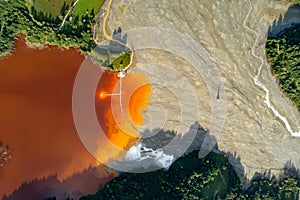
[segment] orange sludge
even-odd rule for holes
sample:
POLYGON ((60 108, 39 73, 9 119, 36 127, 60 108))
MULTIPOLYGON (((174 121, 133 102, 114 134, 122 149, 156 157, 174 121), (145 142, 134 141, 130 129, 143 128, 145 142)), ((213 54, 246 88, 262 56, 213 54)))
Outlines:
MULTIPOLYGON (((79 68, 85 57, 75 49, 63 50, 58 47, 48 46, 43 49, 33 49, 26 46, 24 37, 19 37, 12 55, 0 59, 0 139, 13 150, 12 157, 0 170, 0 200, 3 195, 9 195, 22 184, 56 174, 61 181, 81 172, 91 166, 96 166, 100 163, 87 151, 80 140, 74 124, 72 112, 72 94, 74 81, 79 68)), ((114 88, 118 83, 119 79, 115 73, 105 72, 101 78, 95 95, 97 116, 100 124, 111 142, 121 149, 127 149, 139 140, 139 133, 128 124, 121 112, 118 95, 107 98, 107 94, 115 93, 114 88)), ((149 95, 151 91, 151 87, 147 82, 146 76, 142 74, 129 74, 124 79, 123 97, 125 113, 131 122, 138 126, 143 123, 141 110, 148 108, 146 103, 150 102, 149 95), (143 86, 134 91, 134 87, 143 84, 143 86)), ((103 154, 108 159, 118 157, 120 152, 110 150, 108 145, 99 140, 99 154, 103 154)))
MULTIPOLYGON (((132 128, 128 121, 135 126, 141 125, 143 122, 142 110, 147 109, 147 105, 150 101, 151 86, 148 82, 147 77, 143 74, 130 73, 123 79, 122 96, 123 108, 125 116, 122 113, 120 105, 120 96, 118 95, 103 99, 100 101, 96 99, 96 110, 99 123, 107 137, 108 137, 112 144, 117 146, 120 150, 124 150, 128 149, 139 140, 139 134, 137 130, 132 128)), ((119 93, 119 79, 116 73, 105 72, 99 82, 97 91, 106 91, 108 94, 119 93)), ((105 147, 108 146, 100 141, 99 148, 99 154, 107 153, 109 158, 123 158, 119 156, 120 151, 107 151, 105 147)))
POLYGON ((99 94, 99 98, 102 99, 107 97, 107 93, 105 91, 101 91, 99 94))

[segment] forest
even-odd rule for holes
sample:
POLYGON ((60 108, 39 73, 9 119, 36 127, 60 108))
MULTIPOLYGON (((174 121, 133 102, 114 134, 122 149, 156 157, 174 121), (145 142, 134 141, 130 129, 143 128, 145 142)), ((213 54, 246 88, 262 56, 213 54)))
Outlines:
MULTIPOLYGON (((92 33, 92 26, 95 24, 94 19, 96 11, 93 9, 82 12, 76 11, 82 14, 79 15, 71 13, 62 27, 60 26, 64 17, 70 8, 67 4, 64 4, 60 10, 60 15, 55 17, 51 15, 36 9, 34 6, 29 6, 25 0, 6 0, 1 2, 0 7, 0 56, 8 54, 12 49, 18 35, 21 34, 25 34, 28 43, 34 45, 46 44, 53 45, 57 45, 66 48, 73 46, 78 47, 85 53, 88 54, 95 46, 92 33)), ((82 4, 80 10, 82 10, 82 4)))
POLYGON ((168 171, 162 170, 140 174, 126 173, 122 173, 121 175, 109 182, 95 194, 82 197, 81 200, 117 199, 119 200, 140 199, 184 199, 188 200, 193 199, 240 199, 242 200, 255 199, 259 200, 264 199, 284 199, 297 200, 300 188, 299 178, 296 172, 288 168, 282 173, 280 177, 276 177, 269 174, 259 174, 250 181, 250 185, 245 189, 233 168, 230 164, 225 154, 210 153, 203 159, 198 158, 198 150, 180 158, 174 162, 168 171))
POLYGON ((300 0, 289 0, 291 3, 296 4, 300 4, 300 0))
POLYGON ((268 38, 266 45, 266 51, 267 57, 272 69, 272 71, 284 93, 285 93, 298 108, 300 111, 300 25, 284 30, 278 37, 274 38, 268 38))

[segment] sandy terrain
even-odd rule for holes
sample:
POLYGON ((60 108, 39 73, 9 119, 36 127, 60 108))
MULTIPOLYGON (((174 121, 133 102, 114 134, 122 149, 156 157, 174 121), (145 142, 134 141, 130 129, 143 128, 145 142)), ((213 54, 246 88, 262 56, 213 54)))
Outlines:
MULTIPOLYGON (((200 56, 203 60, 209 59, 213 68, 218 71, 225 86, 225 93, 219 97, 226 105, 226 117, 222 133, 218 138, 219 149, 226 152, 236 153, 236 156, 241 158, 241 162, 244 168, 240 172, 245 172, 249 178, 256 171, 261 171, 267 169, 281 169, 287 161, 291 160, 298 168, 300 164, 300 149, 298 145, 300 138, 291 136, 284 125, 264 103, 265 93, 253 83, 253 78, 256 74, 260 64, 259 60, 253 57, 251 50, 256 39, 255 35, 244 28, 243 23, 249 10, 249 1, 231 0, 170 1, 166 0, 154 1, 132 0, 114 0, 112 6, 107 26, 108 32, 121 25, 123 32, 129 31, 128 38, 129 42, 136 44, 134 34, 130 34, 130 30, 145 27, 156 27, 170 29, 190 37, 204 47, 204 51, 200 56)), ((213 126, 209 127, 212 103, 209 88, 209 82, 214 82, 214 76, 207 80, 207 76, 197 72, 192 64, 194 60, 185 60, 182 55, 175 55, 162 49, 136 50, 137 70, 143 70, 141 66, 145 63, 156 63, 156 67, 161 64, 170 66, 186 78, 197 96, 200 115, 198 119, 200 125, 206 129, 213 128, 213 126)), ((258 32, 258 43, 255 53, 265 59, 264 45, 269 27, 280 14, 284 14, 289 7, 265 0, 252 1, 253 10, 246 22, 247 26, 258 32)), ((260 80, 270 91, 271 102, 281 115, 286 117, 293 131, 300 131, 300 113, 282 94, 269 70, 270 66, 264 62, 260 80)), ((180 103, 173 93, 162 87, 154 87, 152 95, 152 103, 163 107, 166 111, 166 118, 165 129, 177 130, 181 120, 180 103)), ((153 72, 167 75, 169 71, 168 67, 161 67, 153 72)), ((184 92, 184 87, 174 80, 172 83, 179 92, 184 92)), ((180 47, 183 52, 192 50, 191 46, 183 44, 180 47)), ((184 99, 187 103, 193 99, 188 96, 184 99)), ((145 44, 149 44, 149 38, 144 37, 145 44)), ((216 82, 212 88, 217 92, 216 82)), ((273 170, 274 174, 279 171, 273 170)))

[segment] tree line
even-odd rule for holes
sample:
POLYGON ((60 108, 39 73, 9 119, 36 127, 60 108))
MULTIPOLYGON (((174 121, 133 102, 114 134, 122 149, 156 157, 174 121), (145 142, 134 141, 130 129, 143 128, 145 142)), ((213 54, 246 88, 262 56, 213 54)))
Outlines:
MULTIPOLYGON (((58 45, 67 48, 72 46, 79 47, 83 52, 88 54, 95 46, 92 34, 91 29, 94 24, 94 11, 92 10, 86 12, 80 16, 79 15, 73 16, 72 13, 67 21, 66 19, 65 25, 59 30, 59 25, 62 21, 62 16, 53 18, 51 15, 47 15, 41 12, 37 12, 33 6, 30 10, 27 6, 25 0, 8 0, 1 2, 0 7, 0 55, 4 55, 10 52, 14 44, 16 39, 19 34, 25 34, 27 41, 31 44, 43 44, 58 45)), ((64 13, 68 7, 66 5, 61 12, 64 13)))
POLYGON ((284 30, 278 37, 274 38, 268 38, 266 45, 266 51, 267 57, 272 69, 273 74, 277 79, 281 88, 284 92, 298 108, 300 111, 300 25, 284 30))
POLYGON ((280 178, 273 176, 261 175, 252 180, 248 188, 243 188, 239 178, 225 155, 211 152, 204 158, 198 158, 198 151, 194 151, 188 155, 180 158, 174 162, 168 171, 162 170, 140 174, 128 173, 124 173, 109 182, 95 194, 82 197, 81 200, 89 200, 112 199, 120 200, 139 199, 184 199, 188 200, 193 199, 226 199, 230 200, 235 199, 245 200, 252 199, 285 199, 294 200, 298 199, 299 190, 300 190, 299 178, 296 173, 286 170, 285 175, 280 178))

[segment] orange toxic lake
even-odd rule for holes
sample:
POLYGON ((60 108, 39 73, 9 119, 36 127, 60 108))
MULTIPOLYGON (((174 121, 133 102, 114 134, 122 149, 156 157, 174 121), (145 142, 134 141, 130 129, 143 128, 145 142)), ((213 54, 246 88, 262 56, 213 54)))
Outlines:
MULTIPOLYGON (((0 59, 0 140, 12 150, 11 159, 0 168, 0 198, 4 195, 11 195, 13 191, 17 190, 22 184, 56 175, 58 180, 62 181, 82 172, 90 167, 94 167, 100 164, 86 149, 79 137, 74 124, 72 112, 72 94, 74 82, 78 71, 85 58, 77 49, 73 48, 67 50, 52 46, 47 46, 41 49, 30 48, 26 44, 24 37, 19 37, 16 43, 15 48, 11 55, 0 59)), ((135 132, 129 135, 119 128, 112 111, 120 112, 119 108, 112 109, 111 98, 106 96, 114 88, 118 81, 117 74, 105 71, 99 82, 95 98, 95 106, 99 123, 103 128, 107 137, 115 145, 123 149, 127 149, 139 139, 139 133, 135 132)), ((142 110, 147 109, 147 104, 150 100, 151 87, 147 82, 146 76, 139 74, 130 74, 126 79, 123 90, 132 95, 124 95, 124 100, 130 102, 124 108, 133 124, 139 125, 143 123, 142 110), (134 91, 136 83, 143 86, 134 91)), ((114 171, 109 172, 103 171, 98 185, 105 182, 112 177, 116 175, 114 171)), ((113 152, 105 152, 105 144, 100 143, 99 152, 114 157, 113 152)), ((122 123, 126 124, 125 119, 120 119, 122 123)))

